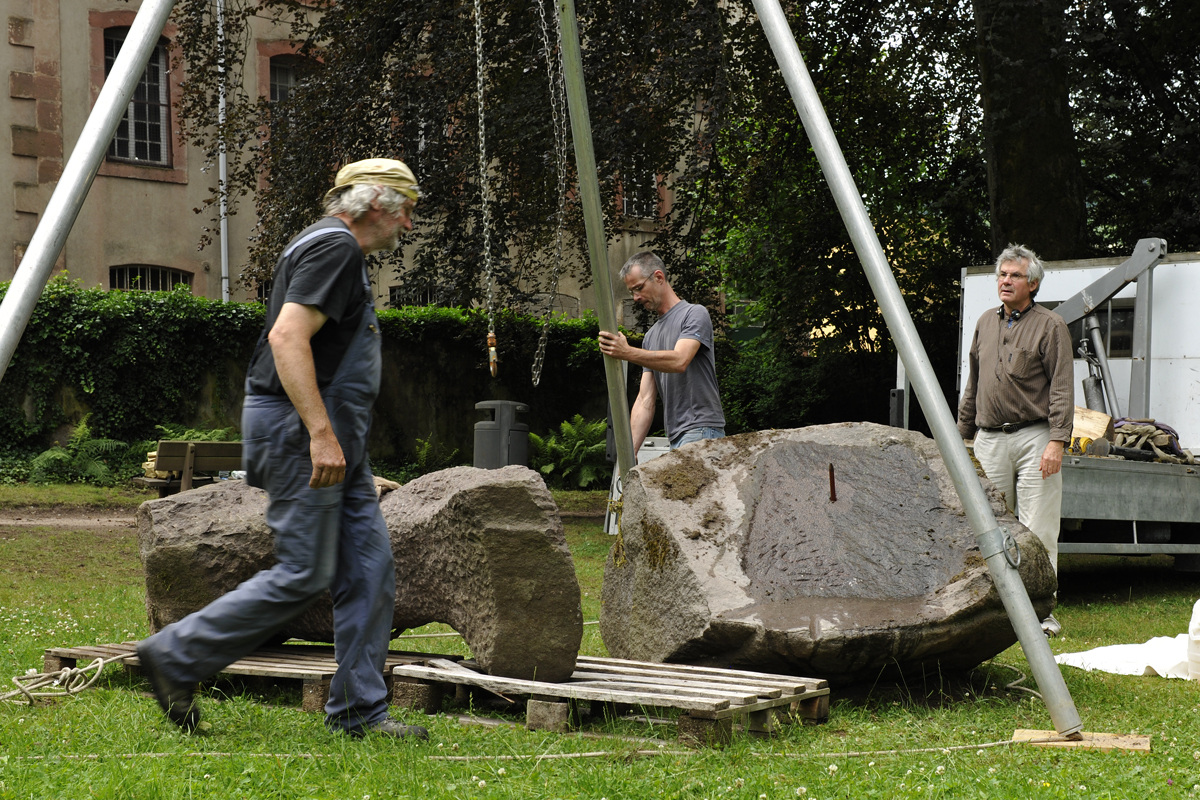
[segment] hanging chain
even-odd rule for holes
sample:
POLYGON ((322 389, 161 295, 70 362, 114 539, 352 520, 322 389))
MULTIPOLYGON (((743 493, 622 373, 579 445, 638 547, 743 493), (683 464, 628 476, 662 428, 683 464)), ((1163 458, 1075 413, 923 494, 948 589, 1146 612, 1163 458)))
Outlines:
POLYGON ((565 225, 567 166, 567 115, 562 57, 560 15, 557 3, 551 0, 555 27, 555 36, 553 44, 548 29, 545 7, 547 0, 538 0, 537 7, 540 19, 544 55, 547 67, 551 110, 553 119, 556 172, 556 186, 558 202, 556 214, 556 234, 554 264, 548 299, 542 317, 542 328, 533 363, 532 382, 535 387, 539 385, 548 338, 550 317, 557 292, 557 287, 563 259, 565 225))
POLYGON ((491 253, 490 231, 491 223, 488 183, 488 167, 485 138, 485 107, 484 94, 485 74, 482 25, 481 0, 474 0, 477 79, 479 164, 482 217, 483 252, 486 280, 486 302, 488 322, 487 342, 490 374, 496 378, 498 370, 497 343, 495 329, 495 307, 494 274, 491 253))

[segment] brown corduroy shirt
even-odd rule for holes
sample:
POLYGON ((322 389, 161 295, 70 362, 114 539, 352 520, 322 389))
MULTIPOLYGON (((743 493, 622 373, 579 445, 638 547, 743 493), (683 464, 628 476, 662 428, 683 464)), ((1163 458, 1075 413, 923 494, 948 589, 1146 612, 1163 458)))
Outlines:
POLYGON ((958 430, 965 440, 973 438, 978 428, 995 428, 1007 423, 1017 423, 1044 418, 1049 420, 1052 440, 1070 443, 1074 415, 1073 362, 1069 330, 1062 318, 1035 303, 1011 323, 1002 306, 984 313, 978 321, 969 353, 969 376, 959 409, 958 430))

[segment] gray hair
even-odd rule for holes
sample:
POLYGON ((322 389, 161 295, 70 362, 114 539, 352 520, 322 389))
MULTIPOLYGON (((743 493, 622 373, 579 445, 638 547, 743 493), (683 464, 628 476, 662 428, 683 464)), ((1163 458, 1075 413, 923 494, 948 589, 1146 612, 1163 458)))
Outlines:
POLYGON ((325 214, 329 216, 344 214, 350 216, 352 220, 358 220, 370 210, 372 203, 377 200, 381 208, 391 214, 397 214, 408 199, 396 189, 380 185, 353 184, 346 186, 343 190, 332 195, 325 202, 325 214))
POLYGON ((1022 245, 1010 243, 1008 247, 1001 252, 995 263, 995 272, 998 278, 1003 264, 1010 262, 1025 262, 1027 273, 1026 277, 1031 286, 1031 295, 1035 297, 1044 276, 1044 266, 1039 256, 1030 249, 1022 245))
POLYGON ((619 278, 623 281, 634 266, 638 267, 641 275, 648 278, 657 270, 662 270, 665 274, 665 265, 661 258, 651 251, 641 251, 628 259, 619 271, 619 278))

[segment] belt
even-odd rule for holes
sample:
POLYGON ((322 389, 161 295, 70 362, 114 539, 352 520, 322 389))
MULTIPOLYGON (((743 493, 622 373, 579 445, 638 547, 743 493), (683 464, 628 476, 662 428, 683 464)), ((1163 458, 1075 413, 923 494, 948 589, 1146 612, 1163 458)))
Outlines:
POLYGON ((988 432, 995 432, 1012 433, 1027 427, 1048 421, 1045 418, 1038 419, 1015 423, 1006 423, 997 427, 980 427, 980 430, 988 432))

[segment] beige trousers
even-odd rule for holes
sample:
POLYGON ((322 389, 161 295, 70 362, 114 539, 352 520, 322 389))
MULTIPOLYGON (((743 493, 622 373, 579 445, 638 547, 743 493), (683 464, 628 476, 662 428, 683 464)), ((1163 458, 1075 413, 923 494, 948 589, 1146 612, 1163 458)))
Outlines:
POLYGON ((1050 424, 1043 422, 1011 433, 978 431, 974 441, 974 453, 991 482, 1004 494, 1009 510, 1014 512, 1020 521, 1035 534, 1045 547, 1051 562, 1057 572, 1058 539, 1060 529, 1062 490, 1062 472, 1043 479, 1040 469, 1041 457, 1050 440, 1050 424))

